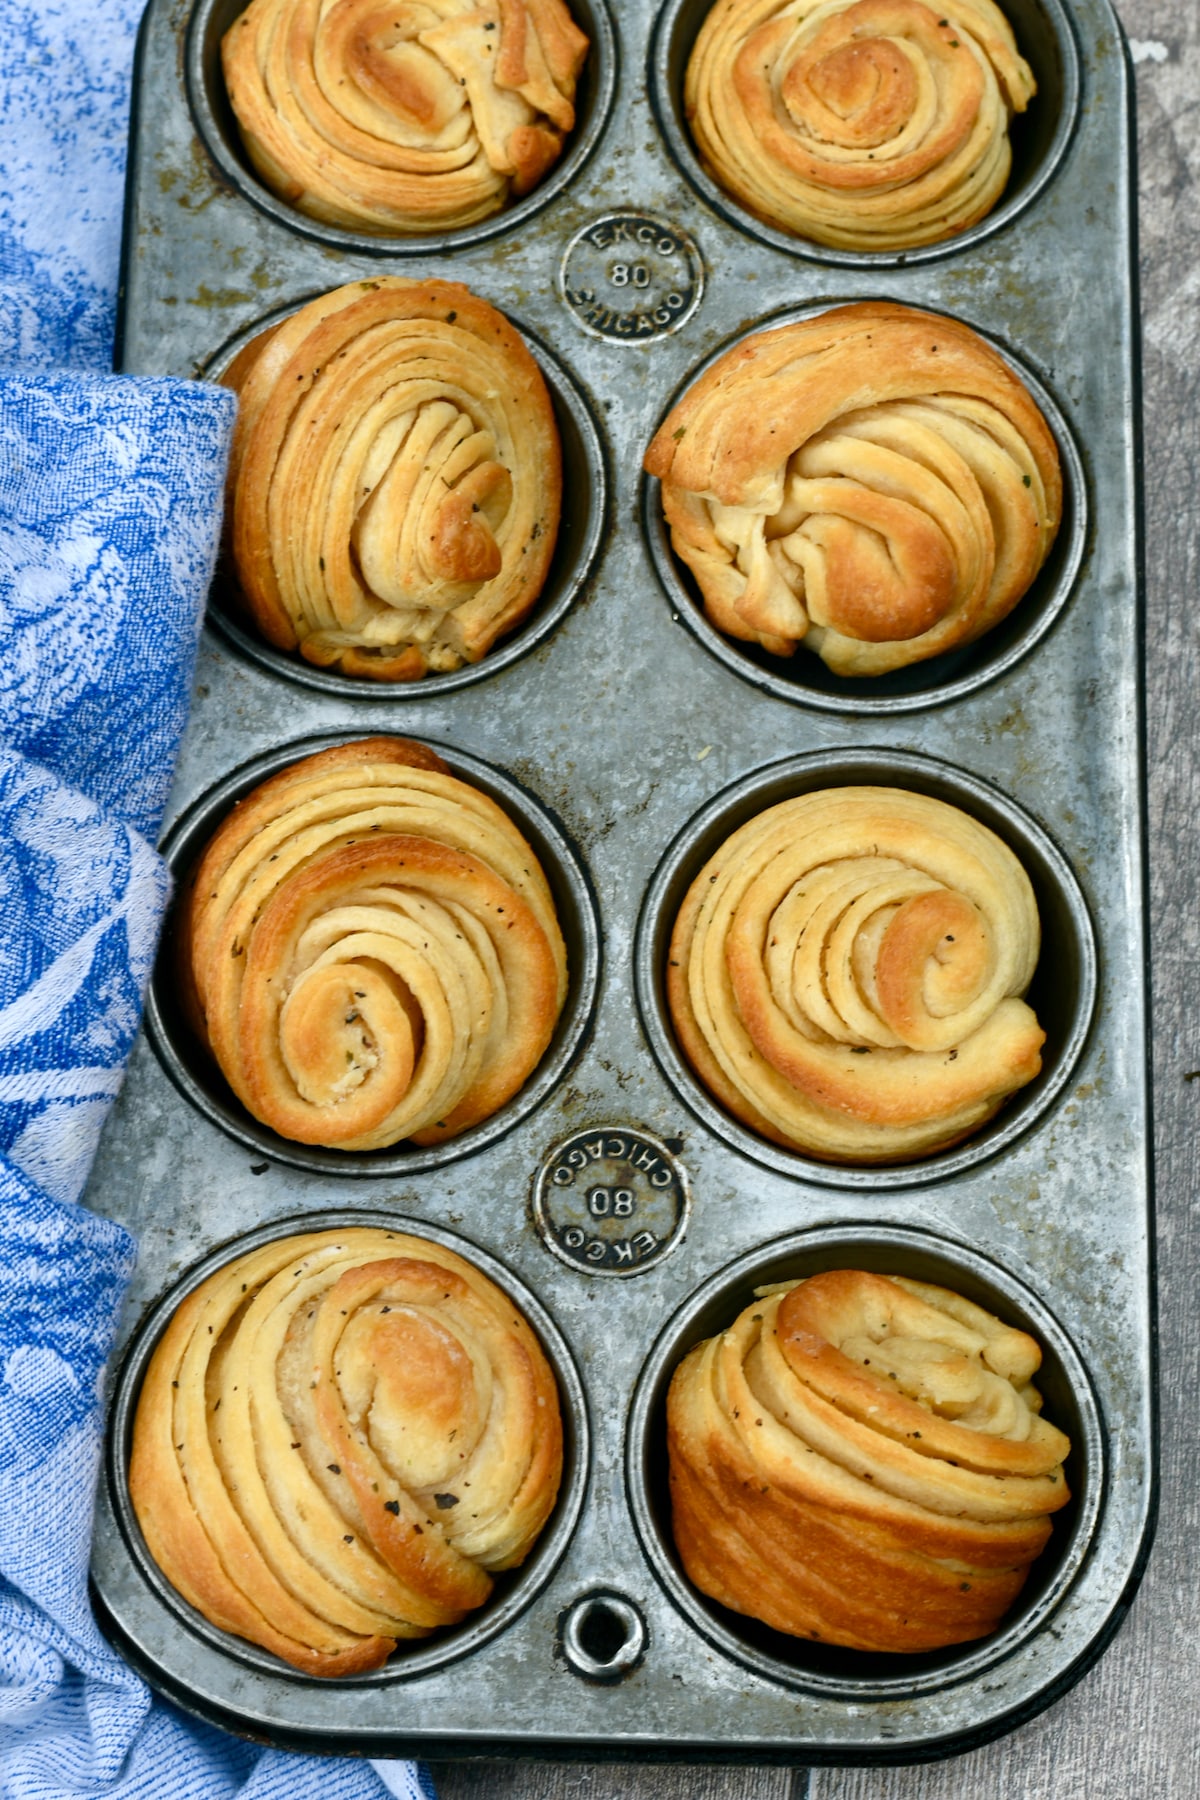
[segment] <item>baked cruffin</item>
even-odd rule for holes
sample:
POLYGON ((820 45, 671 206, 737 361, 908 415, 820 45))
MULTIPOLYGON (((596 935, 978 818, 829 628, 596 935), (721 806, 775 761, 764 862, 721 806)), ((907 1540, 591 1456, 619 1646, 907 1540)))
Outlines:
POLYGON ((425 1146, 449 1139, 493 1115, 520 1090, 549 1045, 567 990, 566 954, 549 886, 529 844, 507 814, 481 791, 452 775, 436 753, 404 739, 377 737, 322 750, 263 782, 235 806, 209 844, 184 891, 177 930, 186 1010, 237 1097, 256 1119, 293 1141, 357 1151, 387 1147, 407 1138, 425 1146))
POLYGON ((809 792, 771 807, 737 829, 698 871, 676 917, 669 950, 665 993, 679 1043, 701 1082, 733 1116, 770 1141, 833 1163, 894 1163, 943 1149, 974 1132, 1040 1070, 1044 1032, 1024 999, 1040 954, 1040 925, 1032 887, 1017 857, 993 832, 951 804, 900 788, 862 786, 809 792))
POLYGON ((519 334, 499 312, 458 283, 382 276, 350 284, 313 301, 245 346, 221 379, 240 396, 228 480, 227 552, 237 589, 259 631, 271 644, 348 675, 402 682, 476 662, 529 612, 543 587, 554 550, 561 508, 561 448, 552 403, 540 370, 519 334))
POLYGON ((1070 1499, 1062 1465, 1071 1447, 1064 1434, 1040 1417, 1041 1397, 1031 1384, 1042 1358, 1035 1340, 944 1288, 902 1278, 835 1270, 766 1292, 720 1334, 695 1347, 675 1371, 667 1404, 673 1533, 687 1576, 707 1596, 788 1634, 862 1650, 915 1653, 967 1642, 992 1633, 1015 1599, 1051 1532, 1050 1516, 1070 1499))
POLYGON ((692 573, 716 629, 785 657, 804 641, 837 676, 877 676, 971 643, 1007 616, 1041 570, 1059 528, 1063 482, 1054 436, 1027 389, 998 354, 968 327, 946 318, 891 303, 854 303, 748 337, 723 355, 693 383, 660 427, 645 457, 646 471, 662 482, 662 504, 675 552, 692 573))
POLYGON ((554 1507, 562 1469, 562 1428, 555 1380, 534 1334, 509 1297, 470 1263, 436 1243, 377 1228, 354 1228, 283 1238, 226 1263, 178 1306, 148 1365, 136 1412, 129 1476, 130 1496, 151 1555, 174 1587, 212 1623, 315 1675, 352 1675, 381 1665, 398 1641, 454 1624, 488 1600, 495 1572, 522 1563, 554 1507))
POLYGON ((336 0, 253 0, 222 40, 222 61, 228 96, 252 165, 269 189, 305 215, 328 224, 374 234, 431 233, 474 224, 535 187, 558 159, 575 122, 576 85, 589 45, 561 0, 336 0))
POLYGON ((684 98, 687 120, 702 161, 716 182, 763 222, 822 245, 858 252, 905 251, 948 239, 987 216, 1005 189, 1011 167, 1010 120, 1026 109, 1037 87, 1004 15, 990 0, 954 0, 946 7, 901 0, 717 0, 700 31, 687 67, 684 98))

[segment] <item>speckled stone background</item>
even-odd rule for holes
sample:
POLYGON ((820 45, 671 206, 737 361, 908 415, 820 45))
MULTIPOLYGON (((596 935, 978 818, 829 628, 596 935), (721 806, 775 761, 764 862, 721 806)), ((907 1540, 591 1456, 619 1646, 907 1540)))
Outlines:
POLYGON ((1101 1661, 1068 1695, 1033 1722, 975 1754, 905 1768, 796 1770, 515 1764, 436 1765, 440 1800, 999 1800, 1194 1800, 1200 1792, 1200 1339, 1195 1323, 1200 1241, 1196 1126, 1200 1116, 1200 763, 1200 633, 1196 625, 1200 583, 1200 104, 1200 9, 1193 0, 1123 0, 1119 7, 1137 66, 1145 430, 1146 655, 1150 790, 1156 1148, 1158 1193, 1162 1478, 1159 1532, 1146 1578, 1124 1627, 1101 1661))

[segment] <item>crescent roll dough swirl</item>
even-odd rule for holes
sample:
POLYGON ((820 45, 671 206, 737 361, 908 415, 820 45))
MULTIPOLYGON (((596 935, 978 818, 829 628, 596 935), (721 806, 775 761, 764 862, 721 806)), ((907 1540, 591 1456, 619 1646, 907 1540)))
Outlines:
POLYGON ((1037 964, 1041 934, 1033 891, 1017 858, 991 831, 953 806, 894 787, 851 787, 809 793, 774 806, 738 829, 696 875, 676 919, 669 951, 666 994, 681 1046, 702 1082, 733 1115, 769 1139, 827 1160, 854 1164, 895 1161, 945 1148, 988 1121, 1006 1097, 1039 1073, 1044 1032, 1022 998, 1037 964))
POLYGON ((562 1471, 562 1429, 555 1381, 534 1335, 509 1298, 468 1262, 437 1244, 380 1229, 358 1228, 286 1238, 235 1259, 207 1279, 177 1309, 149 1364, 137 1410, 129 1475, 130 1495, 151 1555, 177 1590, 213 1624, 264 1647, 308 1674, 343 1675, 379 1666, 397 1643, 457 1622, 489 1597, 490 1573, 523 1562, 553 1508, 562 1471))
POLYGON ((186 1003, 232 1089, 254 1117, 291 1140, 352 1150, 377 1149, 410 1137, 425 1145, 447 1139, 491 1116, 520 1089, 546 1050, 566 994, 566 955, 548 884, 528 842, 497 804, 450 772, 434 753, 402 739, 374 738, 326 750, 286 769, 239 802, 209 845, 187 888, 180 927, 186 1003))
POLYGON ((645 457, 646 471, 662 481, 662 503, 675 551, 696 578, 708 615, 718 630, 786 656, 803 640, 839 675, 872 677, 974 641, 1008 614, 1040 571, 1059 527, 1063 486, 1055 441, 1032 397, 1000 357, 969 328, 942 317, 887 303, 859 303, 752 336, 726 353, 694 383, 661 426, 645 457))
POLYGON ((1040 1418, 1041 1398, 1030 1382, 1042 1359, 1037 1342, 948 1290, 917 1281, 838 1270, 766 1293, 720 1335, 696 1346, 676 1370, 667 1403, 674 1537, 694 1585, 723 1604, 792 1635, 876 1651, 926 1651, 975 1639, 995 1630, 1051 1533, 1048 1516, 1070 1499, 1061 1466, 1071 1447, 1062 1432, 1040 1418))
POLYGON ((561 450, 552 404, 539 368, 518 333, 496 310, 458 283, 383 276, 351 284, 321 297, 249 343, 222 378, 240 400, 229 471, 229 549, 239 588, 259 630, 272 644, 344 673, 400 682, 477 661, 527 614, 542 588, 554 549, 561 507, 561 450))
POLYGON ((719 0, 707 17, 691 55, 685 81, 685 111, 700 155, 717 183, 765 222, 818 243, 855 251, 905 250, 950 238, 985 217, 1001 195, 1010 172, 1009 120, 1025 110, 1037 87, 1002 12, 989 0, 958 0, 935 9, 917 0, 738 0, 719 0))
POLYGON ((560 0, 293 0, 254 0, 222 39, 222 59, 228 95, 252 164, 268 188, 301 212, 326 223, 383 235, 433 232, 473 224, 535 187, 558 158, 575 121, 574 96, 589 44, 560 0))

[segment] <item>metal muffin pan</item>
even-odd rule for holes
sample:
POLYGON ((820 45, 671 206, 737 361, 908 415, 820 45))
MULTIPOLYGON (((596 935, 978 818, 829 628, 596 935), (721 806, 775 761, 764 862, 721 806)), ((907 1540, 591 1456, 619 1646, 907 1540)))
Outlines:
POLYGON ((87 1198, 142 1240, 122 1336, 184 1271, 246 1231, 345 1208, 461 1233, 538 1300, 576 1364, 592 1435, 587 1487, 579 1517, 546 1584, 488 1640, 436 1668, 402 1654, 372 1683, 298 1681, 191 1627, 144 1569, 120 1523, 120 1439, 101 1491, 93 1568, 98 1605, 122 1651, 181 1706, 257 1738, 328 1751, 770 1762, 911 1760, 963 1750, 1043 1708, 1097 1656, 1131 1601, 1148 1547, 1155 1497, 1153 1311, 1137 520, 1137 395, 1128 66, 1108 0, 1075 0, 1059 89, 1036 130, 1065 149, 983 228, 895 267, 775 245, 684 179, 645 86, 652 39, 670 20, 649 0, 626 0, 615 27, 617 92, 600 141, 532 218, 512 211, 475 241, 347 244, 254 198, 206 149, 188 102, 189 9, 178 0, 154 0, 142 32, 129 185, 120 366, 134 372, 200 373, 238 335, 321 289, 388 270, 461 280, 519 321, 566 369, 601 424, 613 495, 598 564, 544 639, 451 692, 427 682, 406 690, 403 712, 372 682, 348 695, 296 682, 207 630, 168 823, 172 845, 254 758, 270 765, 299 741, 401 729, 515 786, 524 819, 546 815, 599 897, 603 950, 594 1007, 568 1067, 495 1138, 419 1171, 407 1152, 346 1179, 232 1129, 184 1094, 144 1037, 105 1135, 87 1198), (1079 464, 1079 568, 1050 630, 966 690, 935 684, 912 712, 767 691, 735 674, 664 606, 645 529, 641 456, 672 396, 722 344, 787 310, 886 297, 959 317, 989 335, 1051 394, 1079 464), (983 1647, 891 1668, 814 1666, 805 1647, 763 1646, 678 1588, 646 1437, 671 1351, 735 1303, 749 1270, 810 1267, 834 1245, 847 1261, 941 1270, 1045 1339, 1049 1408, 1076 1436, 1078 1500, 1008 1625, 983 1647), (1010 1106, 973 1148, 859 1179, 743 1142, 666 1062, 646 935, 673 856, 680 874, 697 846, 679 833, 802 764, 835 781, 870 770, 955 794, 1033 855, 1048 948, 1038 975, 1054 1047, 1042 1089, 1010 1106), (642 1261, 605 1220, 573 1262, 591 1158, 620 1155, 630 1176, 679 1164, 677 1224, 642 1261), (1074 49, 1083 97, 1071 132, 1065 95, 1074 49))
MULTIPOLYGON (((686 565, 674 554, 661 502, 661 481, 643 476, 642 507, 643 529, 660 584, 669 604, 710 653, 737 675, 777 697, 828 710, 861 715, 895 714, 961 698, 1015 666, 1050 630, 1073 593, 1089 535, 1087 484, 1081 457, 1063 413, 1047 389, 1011 348, 992 338, 992 342, 1035 399, 1056 439, 1063 479, 1062 523, 1048 557, 1027 593, 1008 616, 973 643, 877 678, 850 678, 833 673, 816 654, 802 646, 790 657, 778 657, 754 644, 729 638, 709 623, 698 587, 686 565)), ((766 318, 713 353, 670 398, 663 417, 699 376, 744 337, 816 317, 825 305, 790 309, 766 318)))
MULTIPOLYGON (((555 629, 595 568, 607 526, 609 486, 602 435, 586 398, 566 367, 520 320, 513 320, 537 361, 547 385, 562 446, 563 501, 559 531, 547 579, 527 618, 502 637, 482 662, 462 665, 458 670, 427 675, 422 682, 378 682, 346 676, 270 645, 255 629, 239 596, 231 570, 221 568, 209 597, 208 619, 242 654, 274 674, 353 702, 372 689, 377 700, 403 701, 418 691, 449 692, 486 678, 526 653, 555 629)), ((298 309, 295 302, 254 323, 220 348, 203 372, 208 379, 218 380, 247 342, 298 309)))

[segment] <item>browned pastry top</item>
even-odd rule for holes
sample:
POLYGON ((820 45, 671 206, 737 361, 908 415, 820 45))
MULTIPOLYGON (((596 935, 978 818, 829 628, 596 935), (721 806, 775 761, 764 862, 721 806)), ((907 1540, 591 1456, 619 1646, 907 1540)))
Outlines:
POLYGON ((1044 1033, 1023 998, 1039 957, 1040 929, 1032 887, 1016 856, 988 828, 945 802, 898 788, 850 787, 811 792, 769 808, 734 832, 697 874, 678 913, 668 952, 666 994, 680 1044, 704 1084, 734 1116, 774 1141, 838 1163, 895 1162, 945 1147, 980 1127, 1010 1094, 1038 1074, 1044 1033))
POLYGON ((956 321, 895 304, 871 302, 836 308, 806 321, 757 333, 726 353, 690 387, 659 428, 644 463, 659 480, 673 546, 699 584, 709 616, 721 631, 786 655, 803 640, 838 674, 861 677, 885 673, 973 641, 1009 614, 1039 572, 1056 535, 1063 505, 1057 446, 1040 410, 1004 360, 974 332, 956 321))
POLYGON ((1026 110, 1036 85, 1002 12, 989 0, 953 0, 945 7, 899 0, 716 0, 701 30, 689 61, 685 86, 686 114, 701 156, 716 181, 767 223, 822 244, 858 251, 905 250, 949 238, 986 216, 1004 191, 1011 165, 1009 118, 1026 110))
POLYGON ((1050 1534, 1049 1516, 1070 1498, 1061 1467, 1070 1447, 1063 1434, 1040 1417, 1041 1398, 1031 1382, 1042 1360, 1037 1342, 954 1293, 925 1283, 855 1271, 833 1271, 763 1292, 726 1331, 693 1349, 675 1373, 667 1406, 674 1536, 690 1580, 723 1604, 791 1634, 873 1651, 920 1651, 968 1641, 994 1631, 1050 1534))
POLYGON ((299 211, 329 224, 375 233, 400 234, 438 231, 475 223, 536 186, 561 153, 565 137, 575 125, 575 85, 589 45, 561 0, 275 0, 254 0, 222 39, 222 60, 229 97, 251 162, 268 187, 299 211))
POLYGON ((339 1675, 376 1667, 397 1642, 458 1621, 491 1593, 490 1572, 523 1562, 553 1507, 561 1475, 562 1429, 555 1382, 534 1334, 508 1297, 468 1262, 437 1244, 381 1229, 355 1228, 282 1239, 230 1261, 194 1291, 177 1309, 148 1367, 137 1409, 129 1478, 131 1496, 148 1548, 170 1581, 213 1624, 263 1646, 308 1674, 339 1675))
POLYGON ((505 317, 459 283, 380 276, 327 293, 250 342, 222 379, 240 395, 229 474, 229 548, 237 584, 259 630, 274 645, 345 673, 395 682, 477 661, 527 614, 542 589, 553 553, 561 508, 561 449, 550 396, 535 360, 505 317))
POLYGON ((178 932, 186 994, 192 1017, 234 1091, 253 1116, 295 1141, 358 1150, 385 1147, 406 1138, 440 1142, 491 1116, 521 1088, 548 1046, 566 991, 566 954, 547 882, 528 842, 498 805, 450 772, 433 752, 403 739, 375 738, 342 745, 302 760, 260 786, 235 807, 207 848, 187 887, 178 932))

